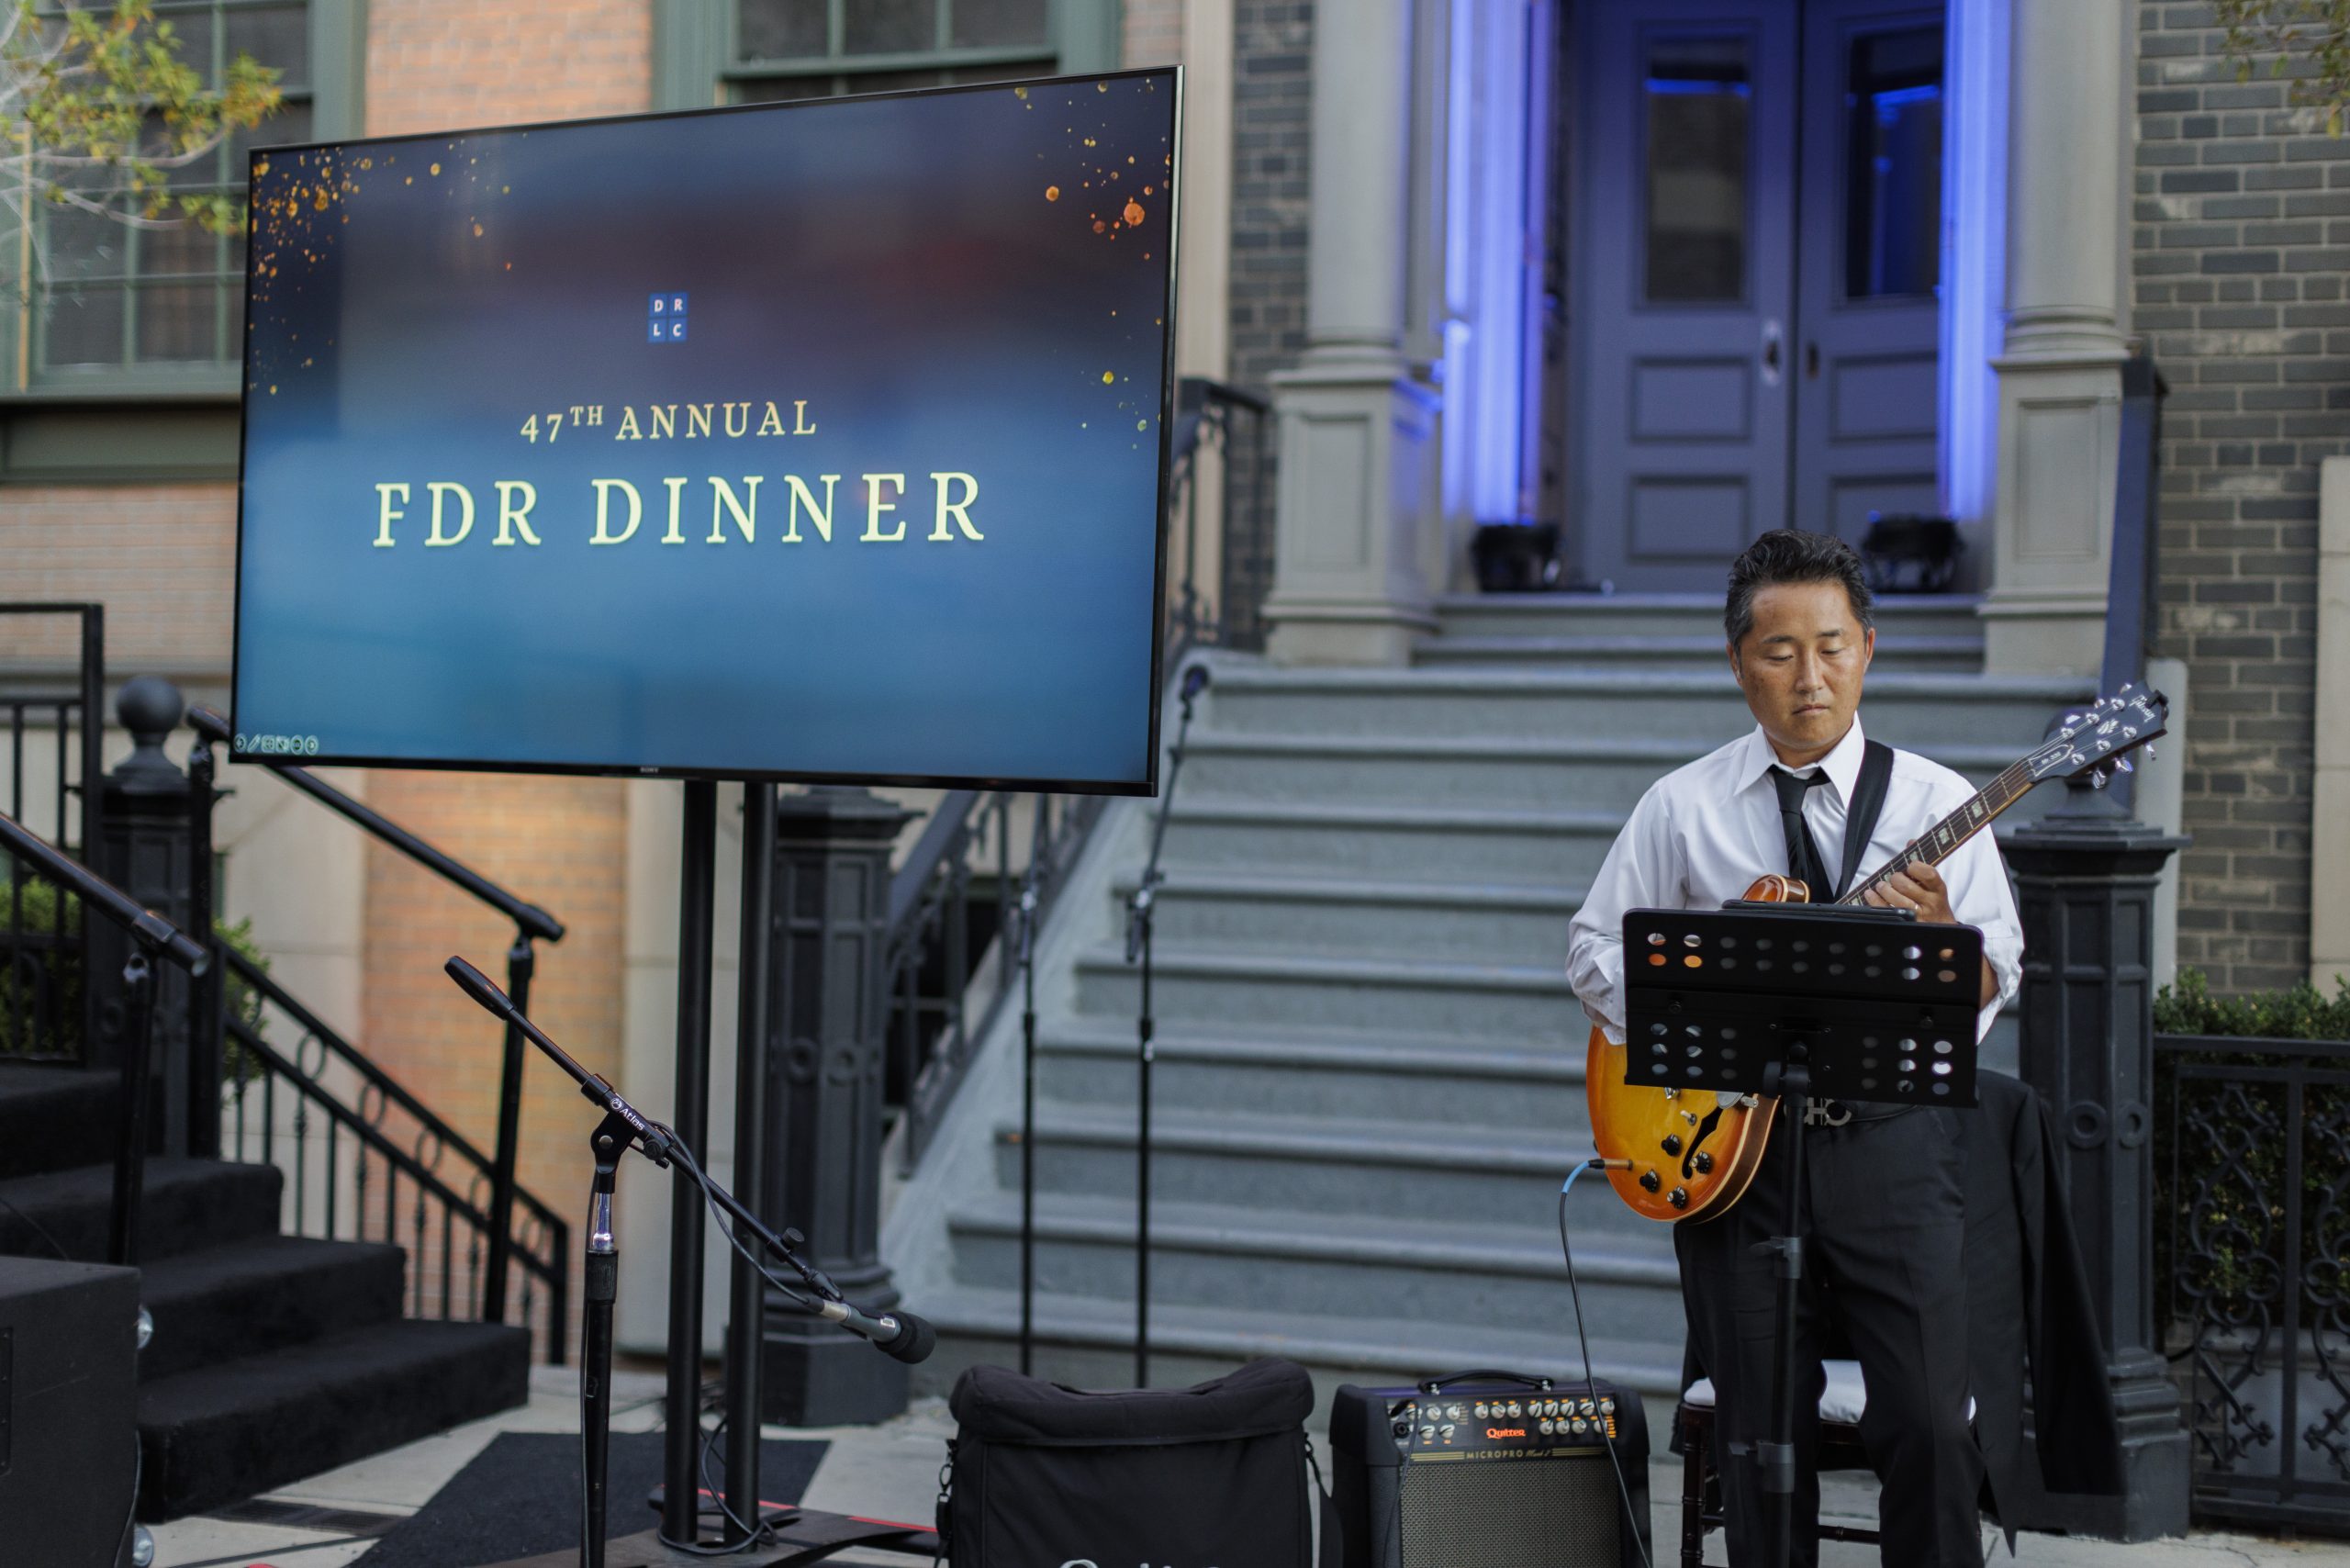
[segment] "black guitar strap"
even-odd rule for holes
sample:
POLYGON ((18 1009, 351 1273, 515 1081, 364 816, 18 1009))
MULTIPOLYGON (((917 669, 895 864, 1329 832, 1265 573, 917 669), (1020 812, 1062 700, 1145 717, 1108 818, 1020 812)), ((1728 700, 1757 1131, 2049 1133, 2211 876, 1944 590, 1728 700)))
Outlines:
POLYGON ((1865 742, 1863 762, 1856 780, 1853 797, 1848 808, 1841 872, 1836 887, 1835 898, 1841 900, 1851 887, 1883 807, 1890 779, 1894 759, 1892 748, 1875 740, 1865 742))

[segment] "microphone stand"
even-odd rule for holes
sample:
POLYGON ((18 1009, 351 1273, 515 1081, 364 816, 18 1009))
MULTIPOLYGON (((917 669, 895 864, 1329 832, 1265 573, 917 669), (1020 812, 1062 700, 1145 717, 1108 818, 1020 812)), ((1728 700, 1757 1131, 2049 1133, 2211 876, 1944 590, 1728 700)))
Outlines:
POLYGON ((929 1354, 934 1336, 928 1326, 908 1313, 872 1317, 854 1308, 828 1277, 800 1258, 794 1248, 806 1238, 794 1229, 778 1236, 729 1192, 705 1175, 670 1131, 641 1115, 603 1077, 589 1072, 525 1016, 494 983, 462 958, 451 957, 444 968, 453 980, 486 1009, 515 1026, 579 1086, 584 1096, 606 1113, 590 1138, 595 1165, 587 1249, 581 1366, 583 1515, 579 1561, 583 1568, 605 1568, 613 1305, 617 1294, 618 1256, 611 1215, 619 1158, 631 1146, 663 1169, 675 1159, 738 1226, 793 1270, 822 1300, 810 1305, 820 1316, 848 1327, 898 1359, 918 1362, 929 1354))
POLYGON ((1021 1198, 1019 1367, 1024 1376, 1032 1372, 1034 1329, 1034 1266, 1035 1123, 1036 1081, 1034 942, 1038 897, 1039 863, 1046 834, 1048 796, 1037 794, 1029 858, 1018 906, 1018 962, 1023 982, 1023 1101, 1021 1147, 1021 1198))
POLYGON ((1136 1365, 1136 1387, 1148 1387, 1148 1299, 1152 1089, 1155 1029, 1152 1004, 1154 911, 1156 890, 1163 876, 1158 865, 1196 697, 1211 683, 1207 666, 1194 664, 1184 672, 1179 692, 1181 710, 1178 735, 1170 750, 1170 766, 1155 823, 1148 861, 1139 884, 1130 900, 1125 958, 1128 964, 1140 964, 1140 1005, 1138 1016, 1138 1098, 1136 1365))

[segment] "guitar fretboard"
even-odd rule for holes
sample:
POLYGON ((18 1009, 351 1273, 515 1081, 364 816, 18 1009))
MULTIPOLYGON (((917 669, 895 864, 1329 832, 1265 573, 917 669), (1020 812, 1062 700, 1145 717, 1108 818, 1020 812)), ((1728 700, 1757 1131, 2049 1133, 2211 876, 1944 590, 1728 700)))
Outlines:
POLYGON ((1858 885, 1838 902, 1859 905, 1866 893, 1912 866, 1938 864, 2030 790, 2037 781, 2030 770, 2027 758, 2014 764, 1858 885))

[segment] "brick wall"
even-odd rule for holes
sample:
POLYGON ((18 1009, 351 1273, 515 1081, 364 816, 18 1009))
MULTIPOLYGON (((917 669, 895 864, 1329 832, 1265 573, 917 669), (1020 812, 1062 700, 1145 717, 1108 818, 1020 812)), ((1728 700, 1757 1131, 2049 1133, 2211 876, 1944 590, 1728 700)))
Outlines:
MULTIPOLYGON (((1305 343, 1313 0, 1238 0, 1236 10, 1229 365, 1233 382, 1264 394, 1271 373, 1295 365, 1305 343)), ((1246 442, 1238 443, 1234 466, 1234 508, 1225 528, 1224 603, 1234 610, 1241 641, 1262 636, 1252 613, 1270 588, 1273 562, 1274 440, 1268 433, 1263 474, 1258 474, 1246 442)))
POLYGON ((1125 0, 1122 17, 1122 64, 1131 68, 1179 63, 1182 61, 1184 0, 1125 0))
MULTIPOLYGON (((159 672, 183 683, 224 681, 229 667, 234 577, 235 490, 232 485, 14 487, 6 492, 6 599, 28 601, 96 601, 106 606, 106 647, 110 676, 159 672)), ((72 618, 19 619, 0 617, 0 666, 62 672, 79 667, 78 631, 72 618)))
POLYGON ((2241 84, 2208 5, 2143 0, 2139 14, 2133 321, 2172 389, 2163 415, 2162 651, 2188 662, 2193 708, 2187 751, 2186 827, 2196 842, 2184 857, 2178 958, 2229 991, 2291 984, 2307 974, 2310 916, 2318 461, 2350 449, 2350 140, 2331 139, 2312 114, 2288 106, 2288 86, 2260 68, 2241 84))
POLYGON ((368 134, 381 135, 640 112, 651 107, 651 0, 372 0, 367 12, 366 114, 368 134))

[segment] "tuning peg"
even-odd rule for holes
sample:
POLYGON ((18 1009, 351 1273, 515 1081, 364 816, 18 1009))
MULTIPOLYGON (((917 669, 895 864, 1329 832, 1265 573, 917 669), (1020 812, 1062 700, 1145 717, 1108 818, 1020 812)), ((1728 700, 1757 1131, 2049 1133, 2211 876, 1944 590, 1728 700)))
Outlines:
POLYGON ((2134 772, 2134 766, 2131 758, 2125 756, 2115 759, 2115 767, 2121 771, 2126 773, 2134 772))
POLYGON ((2109 781, 2110 772, 2109 768, 2102 767, 2093 769, 2089 776, 2092 788, 2098 790, 2104 789, 2109 781))
POLYGON ((2143 747, 2144 755, 2149 761, 2154 760, 2155 756, 2154 744, 2150 742, 2143 747))

